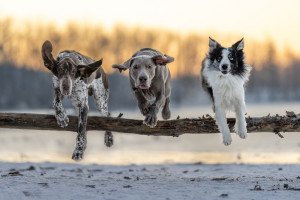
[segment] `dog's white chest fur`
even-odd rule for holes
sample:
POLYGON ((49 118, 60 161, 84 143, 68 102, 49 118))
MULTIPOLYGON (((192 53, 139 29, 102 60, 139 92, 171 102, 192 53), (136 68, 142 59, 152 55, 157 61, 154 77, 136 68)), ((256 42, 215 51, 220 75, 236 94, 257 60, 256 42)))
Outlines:
POLYGON ((206 68, 205 70, 204 68, 204 76, 206 77, 208 84, 212 87, 214 99, 215 101, 215 106, 220 106, 227 110, 233 110, 235 105, 236 106, 242 102, 243 104, 244 102, 244 87, 245 81, 243 77, 237 76, 230 74, 224 76, 221 72, 215 71, 211 71, 206 68))

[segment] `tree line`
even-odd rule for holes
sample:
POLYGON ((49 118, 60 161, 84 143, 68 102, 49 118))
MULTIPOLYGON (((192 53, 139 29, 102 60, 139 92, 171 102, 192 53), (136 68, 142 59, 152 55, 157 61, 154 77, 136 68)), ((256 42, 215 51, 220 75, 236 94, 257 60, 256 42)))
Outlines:
MULTIPOLYGON (((208 34, 194 33, 182 34, 165 29, 137 27, 129 27, 124 24, 118 24, 109 30, 100 25, 82 24, 75 22, 70 22, 63 27, 59 27, 55 24, 26 22, 20 24, 12 18, 1 18, 0 24, 0 109, 52 108, 52 90, 51 75, 45 69, 43 65, 40 51, 42 43, 47 39, 51 41, 54 47, 54 56, 64 49, 74 49, 95 59, 104 58, 103 66, 105 71, 109 73, 110 89, 110 105, 111 109, 124 108, 135 108, 136 106, 130 92, 128 77, 119 74, 111 68, 111 64, 122 63, 132 55, 136 50, 146 47, 152 47, 175 58, 175 62, 169 65, 172 77, 172 106, 191 105, 196 105, 207 103, 208 99, 201 89, 199 78, 201 63, 208 49, 208 34)), ((299 79, 300 65, 300 57, 287 48, 284 52, 279 51, 272 39, 261 42, 245 38, 245 51, 247 58, 247 63, 253 67, 252 73, 246 91, 247 102, 296 101, 300 99, 299 79)), ((224 43, 228 46, 238 40, 240 36, 218 34, 217 40, 222 44, 224 43)))

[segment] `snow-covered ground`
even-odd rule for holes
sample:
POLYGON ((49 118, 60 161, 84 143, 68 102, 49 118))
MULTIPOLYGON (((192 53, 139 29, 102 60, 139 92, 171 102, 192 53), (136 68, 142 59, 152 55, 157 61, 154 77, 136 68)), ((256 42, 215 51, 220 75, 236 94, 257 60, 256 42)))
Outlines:
POLYGON ((269 165, 219 164, 210 165, 206 164, 143 165, 116 166, 102 165, 86 165, 54 163, 23 163, 19 164, 13 163, 0 163, 1 170, 0 193, 0 200, 7 200, 48 199, 79 200, 98 199, 125 200, 129 199, 138 200, 168 199, 172 200, 177 199, 232 199, 237 200, 248 199, 263 200, 261 199, 283 200, 292 200, 299 199, 300 195, 300 165, 269 165))

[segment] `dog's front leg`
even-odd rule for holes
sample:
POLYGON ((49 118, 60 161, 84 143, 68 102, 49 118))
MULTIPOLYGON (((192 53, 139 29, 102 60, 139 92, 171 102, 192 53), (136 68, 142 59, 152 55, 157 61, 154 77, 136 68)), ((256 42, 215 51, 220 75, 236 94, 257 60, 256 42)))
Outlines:
POLYGON ((157 115, 161 107, 165 102, 166 97, 165 99, 164 91, 162 91, 158 93, 155 101, 151 106, 149 111, 145 118, 144 123, 145 124, 151 128, 154 128, 157 124, 157 115))
POLYGON ((241 137, 239 138, 245 139, 247 136, 247 124, 245 118, 245 103, 243 101, 236 105, 235 106, 236 118, 236 122, 235 129, 236 133, 241 137))
POLYGON ((145 116, 149 113, 151 105, 149 101, 146 99, 145 98, 141 93, 140 91, 134 91, 134 95, 137 101, 138 105, 139 108, 141 113, 145 116))
POLYGON ((232 140, 230 133, 230 131, 227 124, 226 114, 224 109, 220 106, 215 106, 215 115, 216 119, 219 129, 222 134, 223 138, 223 142, 226 146, 231 144, 232 140))
POLYGON ((76 147, 73 153, 72 159, 78 161, 82 159, 83 158, 84 150, 85 152, 87 142, 86 135, 87 117, 89 108, 87 104, 86 105, 80 106, 79 107, 78 127, 78 134, 76 140, 76 147))
POLYGON ((64 96, 61 93, 59 88, 54 88, 54 95, 53 106, 55 110, 55 117, 57 120, 58 125, 63 128, 68 126, 69 120, 65 111, 63 107, 62 102, 64 96))

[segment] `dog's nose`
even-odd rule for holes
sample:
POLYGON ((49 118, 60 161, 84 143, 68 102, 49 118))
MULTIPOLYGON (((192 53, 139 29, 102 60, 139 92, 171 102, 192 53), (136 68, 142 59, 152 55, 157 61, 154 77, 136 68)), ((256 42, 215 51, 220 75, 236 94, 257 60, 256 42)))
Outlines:
POLYGON ((227 66, 229 65, 225 64, 223 66, 222 64, 222 69, 225 70, 229 67, 227 66))
POLYGON ((146 82, 147 81, 147 77, 146 76, 142 76, 140 77, 139 78, 140 82, 146 82))

